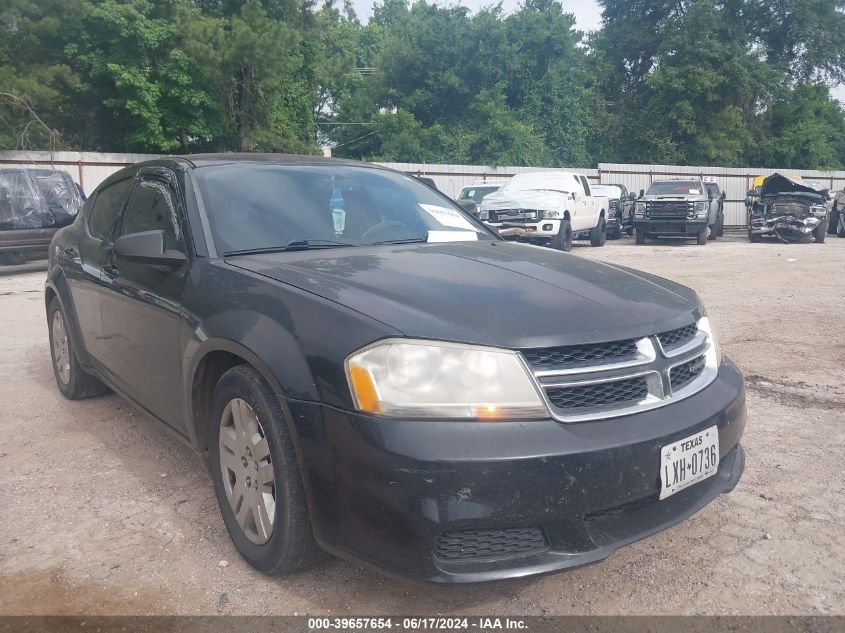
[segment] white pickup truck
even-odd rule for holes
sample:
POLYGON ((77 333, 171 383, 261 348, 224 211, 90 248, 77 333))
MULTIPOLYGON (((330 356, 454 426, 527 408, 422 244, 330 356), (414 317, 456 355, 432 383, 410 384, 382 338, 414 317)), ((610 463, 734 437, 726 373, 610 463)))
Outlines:
POLYGON ((479 217, 498 230, 503 238, 547 245, 562 251, 570 251, 573 239, 590 239, 592 246, 603 246, 606 240, 606 223, 609 201, 607 197, 592 196, 588 179, 582 174, 566 172, 535 172, 515 175, 499 191, 485 196, 479 208, 479 217))

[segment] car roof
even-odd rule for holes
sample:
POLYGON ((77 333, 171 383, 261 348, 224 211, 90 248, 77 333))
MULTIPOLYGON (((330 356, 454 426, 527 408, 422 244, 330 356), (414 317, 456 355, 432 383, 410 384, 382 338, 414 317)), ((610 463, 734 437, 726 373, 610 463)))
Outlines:
POLYGON ((309 155, 304 155, 273 153, 207 153, 203 154, 197 154, 177 155, 170 158, 188 163, 193 167, 202 167, 214 165, 222 165, 236 163, 259 163, 285 165, 351 165, 381 169, 387 169, 381 166, 352 160, 309 155))
POLYGON ((488 181, 486 182, 477 182, 467 185, 463 186, 462 189, 482 187, 501 187, 507 181, 493 182, 488 181))
POLYGON ((98 185, 98 189, 103 186, 128 177, 130 173, 134 174, 139 169, 152 166, 164 166, 172 168, 179 166, 190 169, 235 164, 269 164, 294 166, 333 165, 341 165, 354 166, 389 171, 396 171, 389 168, 374 164, 351 160, 308 155, 302 155, 271 153, 206 153, 202 154, 171 155, 131 164, 110 175, 98 185))

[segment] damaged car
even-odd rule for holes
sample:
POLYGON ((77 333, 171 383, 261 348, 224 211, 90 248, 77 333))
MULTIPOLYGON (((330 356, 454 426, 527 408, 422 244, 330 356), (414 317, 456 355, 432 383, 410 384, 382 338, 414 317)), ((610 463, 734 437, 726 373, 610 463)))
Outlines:
POLYGON ((764 236, 776 238, 782 242, 789 243, 814 240, 817 244, 824 242, 828 226, 828 189, 819 184, 775 173, 764 179, 759 189, 747 192, 746 205, 749 209, 748 218, 748 240, 757 243, 764 236))
POLYGON ((57 230, 73 222, 84 200, 81 190, 66 172, 58 170, 13 168, 0 170, 0 264, 21 264, 30 259, 46 257, 50 242, 57 230))

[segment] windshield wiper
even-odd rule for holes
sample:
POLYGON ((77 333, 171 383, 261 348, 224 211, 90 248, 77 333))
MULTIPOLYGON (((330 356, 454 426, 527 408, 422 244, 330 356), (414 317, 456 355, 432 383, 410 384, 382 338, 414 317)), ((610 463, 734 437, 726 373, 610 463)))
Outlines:
POLYGON ((330 240, 316 239, 301 240, 292 240, 283 245, 272 247, 266 247, 228 251, 223 254, 226 256, 260 254, 318 249, 322 249, 342 247, 354 247, 358 245, 330 240))
POLYGON ((409 238, 405 239, 390 240, 378 241, 373 243, 373 245, 386 245, 399 244, 420 243, 424 243, 428 241, 428 237, 409 238))

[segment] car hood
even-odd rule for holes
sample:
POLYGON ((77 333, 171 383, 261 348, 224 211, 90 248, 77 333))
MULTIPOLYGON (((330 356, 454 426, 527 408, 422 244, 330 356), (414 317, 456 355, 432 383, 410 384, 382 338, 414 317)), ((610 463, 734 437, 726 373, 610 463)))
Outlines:
POLYGON ((564 207, 569 197, 569 194, 556 191, 542 190, 502 190, 488 195, 481 201, 481 210, 528 209, 551 211, 559 210, 564 207))
POLYGON ((315 294, 373 318, 410 337, 456 341, 510 348, 522 348, 624 339, 652 334, 689 324, 702 313, 694 291, 664 279, 540 247, 496 241, 349 248, 230 257, 227 263, 315 294))

